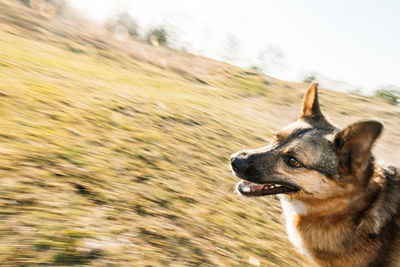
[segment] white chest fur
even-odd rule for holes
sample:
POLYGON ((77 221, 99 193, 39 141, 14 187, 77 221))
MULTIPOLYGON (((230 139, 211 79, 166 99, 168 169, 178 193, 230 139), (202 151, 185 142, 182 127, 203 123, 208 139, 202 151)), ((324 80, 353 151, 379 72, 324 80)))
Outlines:
POLYGON ((303 202, 296 200, 290 200, 284 195, 280 197, 280 198, 286 222, 286 229, 289 239, 294 246, 303 254, 310 257, 310 255, 304 246, 303 241, 297 230, 295 222, 296 216, 302 214, 307 214, 307 209, 303 202))

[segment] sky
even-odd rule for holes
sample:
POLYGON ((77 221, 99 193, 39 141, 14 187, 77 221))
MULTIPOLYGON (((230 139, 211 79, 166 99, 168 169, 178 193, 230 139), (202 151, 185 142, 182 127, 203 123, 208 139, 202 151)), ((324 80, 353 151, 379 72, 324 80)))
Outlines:
POLYGON ((400 86, 399 64, 400 60, 400 1, 392 0, 373 1, 369 0, 280 0, 203 0, 199 1, 177 0, 69 0, 72 6, 80 10, 89 17, 100 23, 117 12, 126 11, 137 20, 142 34, 151 27, 163 25, 170 29, 173 45, 178 48, 184 48, 190 52, 229 62, 242 67, 258 66, 268 75, 284 80, 301 81, 305 76, 315 73, 322 86, 338 90, 360 90, 368 95, 378 88, 388 85, 400 86))

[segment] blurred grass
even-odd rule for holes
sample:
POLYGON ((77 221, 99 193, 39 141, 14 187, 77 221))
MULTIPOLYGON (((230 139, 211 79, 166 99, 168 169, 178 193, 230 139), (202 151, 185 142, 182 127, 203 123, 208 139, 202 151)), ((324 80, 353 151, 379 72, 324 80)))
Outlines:
MULTIPOLYGON (((119 43, 106 33, 92 36, 75 25, 57 19, 49 20, 14 2, 1 0, 0 6, 0 262, 7 266, 66 265, 115 266, 248 266, 250 256, 259 259, 262 266, 310 266, 308 262, 297 253, 288 242, 280 218, 279 202, 273 197, 244 200, 233 192, 235 181, 229 170, 229 155, 242 148, 263 146, 268 143, 274 131, 296 117, 306 85, 280 81, 219 62, 181 52, 151 47, 131 41, 119 43)), ((341 124, 360 118, 376 116, 387 124, 388 138, 383 141, 382 151, 399 145, 398 140, 400 110, 374 99, 323 90, 321 97, 324 109, 341 124), (368 107, 368 113, 358 112, 368 107)))

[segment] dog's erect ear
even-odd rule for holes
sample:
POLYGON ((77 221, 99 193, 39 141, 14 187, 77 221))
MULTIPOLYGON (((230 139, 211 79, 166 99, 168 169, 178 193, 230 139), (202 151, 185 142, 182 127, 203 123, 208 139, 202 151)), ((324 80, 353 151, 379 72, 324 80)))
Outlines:
POLYGON ((303 100, 302 112, 300 116, 301 119, 308 120, 323 119, 324 117, 322 113, 321 112, 318 100, 318 83, 314 81, 310 86, 303 100))
POLYGON ((366 165, 365 165, 371 153, 371 149, 375 141, 379 136, 383 128, 382 124, 376 121, 364 121, 362 122, 358 122, 353 124, 336 134, 334 143, 339 160, 339 166, 342 172, 349 174, 353 173, 356 169, 362 171, 366 165))

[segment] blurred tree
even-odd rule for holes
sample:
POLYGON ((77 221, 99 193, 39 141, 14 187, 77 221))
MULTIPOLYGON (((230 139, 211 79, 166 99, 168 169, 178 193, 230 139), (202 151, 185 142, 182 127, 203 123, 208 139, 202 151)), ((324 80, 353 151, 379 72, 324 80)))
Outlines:
POLYGON ((284 53, 280 47, 269 44, 270 45, 267 45, 259 51, 258 52, 255 58, 253 65, 258 67, 259 71, 260 72, 266 74, 276 71, 285 67, 284 53))
POLYGON ((66 17, 70 15, 71 14, 70 12, 71 10, 67 0, 48 0, 46 1, 48 6, 52 5, 55 8, 57 15, 64 17, 66 17))
POLYGON ((27 6, 30 6, 30 0, 20 0, 18 1, 27 6))
POLYGON ((316 81, 316 77, 313 75, 308 75, 310 76, 306 76, 303 80, 303 82, 310 84, 311 83, 314 81, 316 81))
POLYGON ((70 7, 67 1, 68 0, 19 0, 21 3, 43 14, 44 15, 49 15, 50 17, 59 16, 63 17, 67 17, 73 13, 69 12, 71 11, 70 7))
POLYGON ((240 43, 238 37, 232 34, 228 34, 227 37, 226 45, 225 45, 222 58, 223 60, 232 64, 238 64, 239 57, 240 51, 240 43))
POLYGON ((258 66, 257 65, 253 65, 250 67, 250 71, 251 69, 252 71, 262 73, 262 69, 258 66))
POLYGON ((130 36, 138 36, 138 29, 139 27, 137 22, 132 17, 128 12, 124 11, 124 12, 119 13, 114 17, 113 17, 105 22, 105 28, 110 31, 114 32, 119 28, 124 28, 128 32, 130 36))
POLYGON ((167 32, 164 27, 160 26, 160 27, 152 29, 151 29, 147 35, 147 41, 154 46, 158 46, 159 45, 163 46, 167 46, 168 42, 168 36, 167 32))
POLYGON ((400 89, 394 86, 387 86, 390 88, 384 88, 376 90, 375 95, 376 96, 385 100, 391 104, 396 105, 400 104, 400 89))

